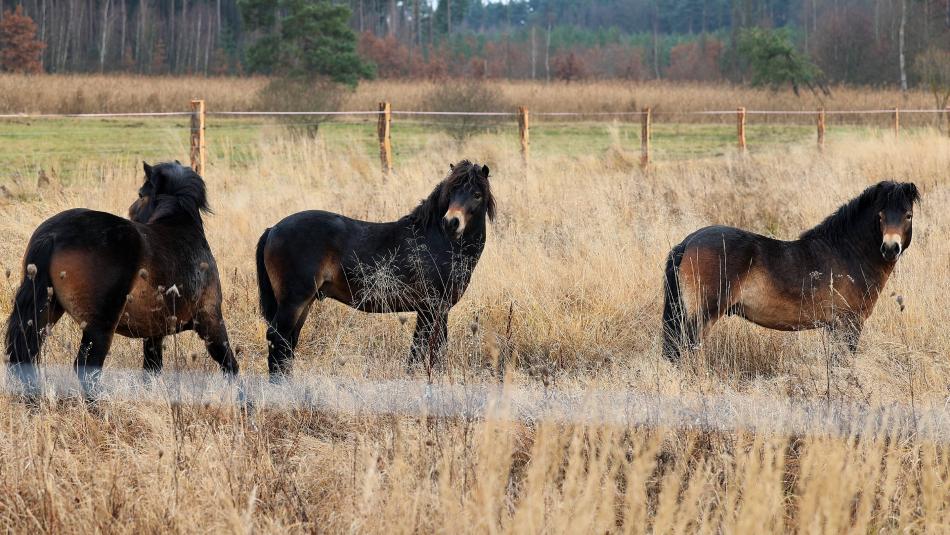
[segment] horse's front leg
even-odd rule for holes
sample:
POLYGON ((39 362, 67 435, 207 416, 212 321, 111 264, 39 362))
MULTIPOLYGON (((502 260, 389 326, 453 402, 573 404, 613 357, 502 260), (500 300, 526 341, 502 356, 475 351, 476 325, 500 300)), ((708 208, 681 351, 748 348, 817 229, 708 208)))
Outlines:
POLYGON ((409 372, 421 364, 427 369, 442 367, 441 356, 447 337, 447 323, 448 311, 434 311, 424 310, 417 313, 417 319, 408 361, 409 372))
POLYGON ((849 353, 853 355, 857 350, 863 328, 863 319, 857 315, 851 314, 837 316, 825 327, 834 345, 838 343, 843 343, 847 348, 849 353))
POLYGON ((151 337, 143 339, 143 368, 146 378, 161 373, 163 365, 163 335, 151 337))
POLYGON ((220 366, 222 371, 229 377, 237 376, 239 370, 239 366, 229 341, 227 330, 219 310, 216 314, 206 315, 199 319, 194 326, 196 332, 204 342, 211 358, 220 366))

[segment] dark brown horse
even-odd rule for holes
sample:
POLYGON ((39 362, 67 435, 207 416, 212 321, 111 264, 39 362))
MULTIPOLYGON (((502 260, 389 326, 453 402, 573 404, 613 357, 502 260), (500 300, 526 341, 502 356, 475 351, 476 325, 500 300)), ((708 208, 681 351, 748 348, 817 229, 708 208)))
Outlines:
POLYGON ((313 302, 328 297, 365 312, 417 312, 417 319, 409 360, 410 366, 422 363, 435 364, 445 339, 448 311, 463 296, 486 241, 486 217, 494 218, 495 202, 490 189, 488 167, 464 161, 452 167, 450 174, 409 214, 394 222, 374 224, 323 211, 304 211, 289 216, 264 232, 257 246, 257 272, 262 313, 268 323, 269 369, 272 380, 278 381, 291 372, 294 349, 313 302))
POLYGON ((702 339, 704 331, 724 315, 737 315, 767 328, 790 331, 824 327, 846 342, 852 353, 856 348, 860 333, 900 255, 911 245, 913 206, 920 199, 915 184, 885 181, 870 187, 795 241, 781 241, 731 227, 713 226, 695 231, 669 253, 665 273, 665 299, 663 315, 664 355, 671 360, 677 360, 683 347, 695 347, 702 339))
POLYGON ((139 191, 139 199, 129 208, 130 221, 108 213, 84 209, 67 210, 41 223, 30 239, 23 261, 23 275, 7 325, 6 344, 12 370, 30 388, 37 387, 35 364, 45 336, 65 311, 81 325, 82 339, 74 365, 88 395, 109 349, 115 332, 131 338, 144 338, 144 369, 156 373, 162 366, 162 337, 193 328, 204 341, 213 359, 229 374, 236 374, 238 370, 221 313, 221 290, 215 259, 205 238, 201 214, 208 211, 204 181, 193 170, 177 163, 144 164, 145 182, 139 191))

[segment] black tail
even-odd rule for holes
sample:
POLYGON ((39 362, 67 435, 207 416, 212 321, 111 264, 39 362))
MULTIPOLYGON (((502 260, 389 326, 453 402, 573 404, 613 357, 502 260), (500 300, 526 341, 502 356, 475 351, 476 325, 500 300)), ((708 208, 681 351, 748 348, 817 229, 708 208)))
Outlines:
POLYGON ((664 301, 662 325, 663 329, 663 356, 672 362, 678 362, 687 329, 685 312, 679 284, 678 270, 685 250, 685 246, 681 244, 674 247, 670 252, 667 259, 664 276, 664 301))
POLYGON ((15 372, 29 384, 35 376, 35 364, 46 327, 53 313, 54 308, 58 306, 52 293, 52 282, 50 274, 50 267, 54 244, 51 235, 31 238, 24 260, 24 270, 22 281, 15 295, 13 307, 7 323, 6 338, 6 353, 15 372))
POLYGON ((262 234, 258 242, 256 250, 256 266, 260 305, 261 313, 269 324, 274 318, 277 312, 278 305, 264 261, 264 250, 271 229, 267 228, 262 234))

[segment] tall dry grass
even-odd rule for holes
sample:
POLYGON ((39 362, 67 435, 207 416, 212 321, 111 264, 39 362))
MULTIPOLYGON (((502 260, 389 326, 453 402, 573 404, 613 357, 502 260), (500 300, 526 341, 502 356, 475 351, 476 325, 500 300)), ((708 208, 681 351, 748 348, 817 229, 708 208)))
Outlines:
MULTIPOLYGON (((390 180, 380 178, 376 158, 356 148, 330 151, 321 137, 265 139, 256 159, 212 160, 207 175, 214 212, 205 225, 222 272, 225 317, 247 373, 265 372, 264 327, 258 316, 252 250, 260 231, 290 212, 318 207, 372 220, 390 220, 407 212, 448 171, 447 163, 466 157, 490 164, 500 209, 469 291, 450 315, 447 381, 491 381, 489 362, 499 347, 511 347, 507 382, 626 389, 677 396, 737 392, 783 399, 829 400, 875 405, 944 400, 950 380, 947 296, 950 292, 950 216, 942 208, 949 200, 950 141, 931 132, 894 139, 850 139, 819 153, 810 147, 792 147, 780 154, 663 164, 645 173, 636 168, 636 157, 615 146, 606 155, 536 160, 524 177, 516 149, 487 134, 460 145, 434 134, 422 155, 405 163, 390 180), (911 246, 884 292, 902 295, 906 309, 884 296, 867 324, 858 355, 839 366, 827 367, 828 345, 821 332, 781 333, 763 330, 733 317, 716 325, 703 349, 678 368, 665 363, 659 351, 662 264, 669 247, 701 224, 723 223, 791 239, 868 185, 885 177, 915 181, 924 195, 911 246)), ((89 532, 173 531, 534 532, 885 532, 939 530, 948 523, 950 447, 908 437, 898 440, 877 437, 774 436, 545 423, 513 424, 498 416, 476 421, 272 411, 245 415, 217 409, 114 402, 91 411, 73 401, 34 410, 5 398, 0 401, 0 525, 4 531, 89 532)), ((402 378, 412 324, 394 315, 367 315, 327 301, 312 312, 299 349, 296 373, 379 379, 402 378)), ((0 204, 0 263, 14 272, 0 293, 0 314, 7 315, 23 249, 36 224, 62 209, 80 205, 124 214, 140 180, 139 161, 133 156, 91 162, 65 185, 21 183, 15 197, 0 204)), ((197 337, 185 333, 167 345, 168 367, 214 369, 197 337)), ((69 364, 76 350, 77 327, 68 319, 58 324, 43 356, 44 363, 69 364)), ((140 342, 117 338, 106 366, 140 367, 140 342)))
MULTIPOLYGON (((593 81, 564 83, 547 83, 528 81, 488 81, 512 106, 525 105, 534 112, 602 112, 637 111, 646 106, 652 107, 659 113, 702 110, 732 110, 739 106, 757 110, 814 110, 821 106, 828 109, 851 110, 859 109, 934 108, 933 96, 923 90, 914 90, 903 94, 897 89, 879 89, 842 86, 834 87, 830 97, 804 92, 798 97, 790 90, 774 91, 729 84, 691 84, 664 82, 593 81)), ((191 98, 204 98, 211 111, 246 111, 256 108, 256 95, 269 81, 265 78, 150 77, 127 75, 51 75, 31 76, 0 74, 0 113, 78 113, 187 111, 191 98)), ((396 110, 425 110, 431 107, 428 102, 434 89, 445 84, 440 81, 417 81, 378 80, 363 82, 343 99, 342 110, 375 110, 380 101, 391 101, 396 110)), ((917 120, 909 115, 905 120, 917 120)))

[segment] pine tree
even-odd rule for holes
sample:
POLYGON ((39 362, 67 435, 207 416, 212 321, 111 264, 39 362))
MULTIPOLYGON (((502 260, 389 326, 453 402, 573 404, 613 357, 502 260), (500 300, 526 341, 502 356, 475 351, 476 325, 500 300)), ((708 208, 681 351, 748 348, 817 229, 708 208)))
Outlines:
POLYGON ((248 63, 251 70, 297 80, 327 78, 339 83, 354 85, 361 79, 373 77, 374 69, 360 58, 356 50, 357 38, 349 26, 350 11, 345 5, 335 5, 327 0, 240 0, 239 4, 245 23, 250 30, 259 32, 263 35, 248 49, 248 63))
POLYGON ((0 66, 3 70, 11 72, 35 74, 43 71, 41 55, 47 44, 35 38, 37 29, 35 22, 29 17, 23 14, 22 5, 18 5, 13 12, 6 10, 0 22, 0 66))

